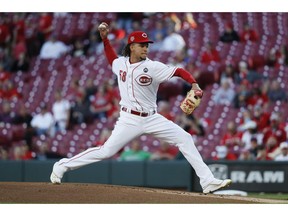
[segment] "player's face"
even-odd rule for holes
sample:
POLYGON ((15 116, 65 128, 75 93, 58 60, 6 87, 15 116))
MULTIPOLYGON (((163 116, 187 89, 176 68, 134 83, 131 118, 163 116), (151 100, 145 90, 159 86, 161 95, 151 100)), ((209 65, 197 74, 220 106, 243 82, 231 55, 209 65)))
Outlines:
POLYGON ((149 44, 147 43, 134 43, 130 45, 131 49, 131 58, 135 60, 136 62, 141 61, 146 59, 148 54, 148 50, 149 44))

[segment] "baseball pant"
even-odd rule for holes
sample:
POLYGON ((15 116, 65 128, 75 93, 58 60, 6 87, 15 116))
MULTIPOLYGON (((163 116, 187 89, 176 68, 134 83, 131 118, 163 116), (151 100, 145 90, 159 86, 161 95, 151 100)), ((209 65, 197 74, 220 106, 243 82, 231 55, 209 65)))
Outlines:
POLYGON ((121 111, 120 116, 116 123, 111 135, 103 146, 90 148, 83 152, 78 154, 71 158, 64 158, 59 161, 59 165, 63 167, 66 170, 73 170, 92 163, 97 162, 110 157, 117 153, 118 151, 135 138, 143 134, 149 134, 163 141, 177 146, 187 160, 193 168, 200 179, 201 186, 204 187, 210 183, 215 178, 209 168, 204 162, 194 143, 192 136, 181 128, 181 127, 157 113, 147 117, 142 117, 121 111))

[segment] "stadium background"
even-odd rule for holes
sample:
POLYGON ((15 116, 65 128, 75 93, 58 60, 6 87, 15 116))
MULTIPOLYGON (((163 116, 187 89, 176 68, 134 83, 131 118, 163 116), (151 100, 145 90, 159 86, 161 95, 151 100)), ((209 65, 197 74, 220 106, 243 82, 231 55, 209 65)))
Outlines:
MULTIPOLYGON (((266 66, 265 61, 273 47, 277 49, 287 44, 288 15, 284 13, 216 13, 192 13, 198 27, 182 29, 179 32, 184 38, 188 48, 193 48, 195 63, 203 73, 205 78, 201 83, 205 93, 202 104, 194 114, 205 122, 205 136, 195 136, 195 142, 199 151, 205 160, 212 160, 216 154, 215 149, 226 130, 228 120, 234 120, 239 123, 242 116, 242 110, 229 105, 218 105, 212 102, 212 97, 219 86, 219 78, 227 62, 232 60, 236 66, 242 60, 247 61, 248 65, 269 80, 275 78, 281 83, 281 88, 287 92, 287 65, 284 63, 278 67, 266 66), (227 44, 219 41, 219 37, 224 30, 225 23, 229 22, 233 24, 235 30, 241 32, 246 21, 248 21, 261 37, 257 42, 235 42, 227 44), (200 57, 207 41, 211 41, 219 52, 222 61, 215 63, 201 64, 200 57)), ((25 39, 29 61, 29 68, 26 72, 22 71, 9 72, 9 78, 21 94, 20 98, 12 98, 9 102, 13 112, 17 113, 22 104, 34 115, 39 112, 42 102, 46 104, 50 111, 54 100, 54 94, 60 87, 64 96, 68 96, 70 85, 75 79, 79 80, 80 85, 90 78, 94 79, 94 84, 98 85, 106 81, 111 82, 113 76, 102 52, 87 56, 74 57, 69 53, 57 59, 41 59, 38 54, 40 46, 34 42, 38 40, 36 27, 40 17, 40 13, 26 13, 21 15, 25 20, 25 24, 30 23, 25 30, 25 39)), ((49 151, 70 157, 87 148, 93 146, 98 139, 103 128, 112 128, 116 119, 110 118, 77 125, 74 125, 65 132, 59 133, 52 137, 47 136, 33 137, 32 143, 34 152, 37 156, 37 149, 43 142, 47 142, 49 151)), ((111 22, 117 20, 117 13, 71 13, 63 14, 51 13, 53 31, 61 41, 72 46, 76 38, 87 39, 91 29, 101 21, 111 22)), ((26 129, 26 125, 17 125, 1 122, 1 145, 9 146, 8 156, 13 154, 13 147, 25 145, 24 134, 26 129)), ((184 82, 172 82, 160 87, 161 98, 167 100, 171 106, 171 111, 176 115, 180 115, 179 105, 185 94, 183 90, 184 82)), ((171 15, 170 13, 160 13, 144 14, 134 13, 134 19, 138 19, 142 30, 151 31, 155 26, 155 20, 165 19, 171 15)), ((278 111, 282 113, 282 122, 287 123, 287 101, 269 101, 267 112, 278 111)), ((150 52, 149 57, 155 60, 159 60, 165 63, 171 63, 175 57, 175 52, 163 52, 155 50, 150 52)), ((155 152, 159 145, 159 141, 144 135, 141 139, 146 150, 155 152)), ((122 43, 126 39, 124 34, 122 40, 115 40, 113 44, 120 54, 122 43)), ((1 19, 5 16, 12 18, 14 13, 1 14, 1 19)), ((181 21, 186 13, 177 13, 181 21)), ((1 107, 6 99, 0 98, 1 107)), ((234 149, 237 153, 240 149, 234 149)))

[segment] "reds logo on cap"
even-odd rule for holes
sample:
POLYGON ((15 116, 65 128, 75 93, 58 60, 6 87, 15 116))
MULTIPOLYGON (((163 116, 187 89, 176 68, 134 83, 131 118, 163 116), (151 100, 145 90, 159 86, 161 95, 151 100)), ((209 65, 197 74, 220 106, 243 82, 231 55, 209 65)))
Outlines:
POLYGON ((145 32, 141 31, 134 31, 136 32, 132 32, 128 37, 128 42, 127 42, 128 44, 135 43, 153 43, 153 41, 151 41, 148 37, 148 36, 145 32))

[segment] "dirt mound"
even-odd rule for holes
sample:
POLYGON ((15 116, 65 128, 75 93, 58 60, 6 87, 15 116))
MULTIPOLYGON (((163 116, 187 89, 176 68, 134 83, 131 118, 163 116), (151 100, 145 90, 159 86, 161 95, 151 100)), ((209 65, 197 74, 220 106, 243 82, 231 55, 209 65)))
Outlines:
POLYGON ((251 198, 238 196, 222 195, 218 195, 210 194, 206 195, 199 193, 186 192, 180 191, 159 189, 135 187, 96 184, 64 183, 60 185, 54 185, 50 183, 14 182, 0 182, 0 203, 26 203, 33 204, 44 203, 55 204, 59 203, 64 204, 70 204, 74 203, 81 204, 87 203, 88 204, 143 204, 164 204, 175 203, 180 204, 184 203, 195 204, 205 204, 209 203, 213 204, 230 203, 230 204, 237 203, 242 203, 246 204, 253 203, 282 203, 285 201, 279 201, 264 199, 251 198))

